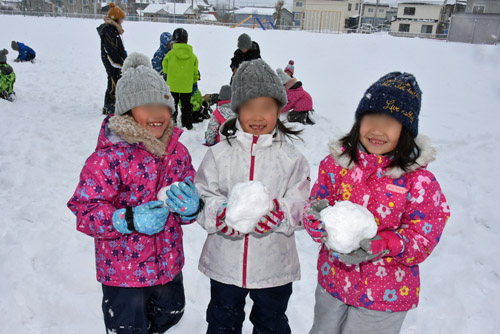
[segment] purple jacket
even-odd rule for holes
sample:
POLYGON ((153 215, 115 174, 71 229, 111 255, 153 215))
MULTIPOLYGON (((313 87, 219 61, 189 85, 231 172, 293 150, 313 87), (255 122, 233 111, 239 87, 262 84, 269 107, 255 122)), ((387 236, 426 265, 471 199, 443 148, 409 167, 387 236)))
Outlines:
POLYGON ((136 232, 129 234, 122 234, 115 230, 112 221, 112 215, 115 210, 131 206, 136 206, 155 200, 159 189, 174 182, 184 180, 189 176, 193 178, 195 173, 187 148, 178 141, 182 131, 175 127, 167 146, 168 154, 160 158, 147 151, 143 144, 130 144, 117 137, 107 126, 109 117, 103 121, 96 150, 87 160, 82 170, 79 183, 73 196, 67 204, 77 218, 77 230, 95 238, 97 280, 103 284, 111 286, 142 287, 164 284, 172 280, 182 269, 184 262, 181 221, 178 215, 170 213, 163 232, 150 236, 136 232))

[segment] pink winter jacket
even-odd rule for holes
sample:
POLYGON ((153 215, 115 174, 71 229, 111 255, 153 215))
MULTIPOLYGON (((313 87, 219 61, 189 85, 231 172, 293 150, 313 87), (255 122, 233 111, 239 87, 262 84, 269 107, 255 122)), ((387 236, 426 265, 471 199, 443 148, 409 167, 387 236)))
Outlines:
POLYGON ((87 160, 82 170, 78 187, 67 205, 77 217, 77 230, 95 238, 95 247, 97 274, 97 280, 104 285, 130 287, 141 287, 166 284, 181 272, 184 262, 181 221, 178 215, 170 213, 163 232, 150 236, 136 232, 129 234, 123 234, 115 230, 112 221, 113 211, 130 206, 137 206, 156 199, 159 189, 175 182, 185 180, 187 176, 194 178, 195 173, 188 150, 178 140, 183 131, 175 127, 166 148, 168 153, 162 159, 150 153, 143 144, 130 144, 124 141, 108 128, 109 117, 103 121, 96 150, 87 160))
POLYGON ((327 199, 332 207, 338 201, 347 200, 366 207, 375 217, 378 227, 378 233, 385 231, 396 231, 401 239, 403 245, 401 253, 393 257, 389 256, 370 262, 365 262, 359 265, 347 265, 330 256, 328 249, 322 244, 317 264, 319 284, 333 296, 349 305, 380 311, 405 311, 417 307, 419 299, 420 285, 418 264, 424 261, 430 254, 437 244, 450 214, 449 206, 434 175, 426 169, 427 164, 433 160, 435 152, 426 138, 420 136, 415 139, 422 151, 416 163, 407 173, 399 168, 387 168, 390 158, 359 152, 359 164, 353 164, 347 156, 340 156, 343 150, 337 142, 330 143, 330 154, 320 163, 318 178, 311 191, 311 199, 327 199))
POLYGON ((287 92, 287 96, 288 102, 281 112, 286 112, 291 110, 296 111, 309 111, 313 109, 313 103, 312 98, 309 93, 304 90, 302 86, 294 89, 289 89, 287 92))

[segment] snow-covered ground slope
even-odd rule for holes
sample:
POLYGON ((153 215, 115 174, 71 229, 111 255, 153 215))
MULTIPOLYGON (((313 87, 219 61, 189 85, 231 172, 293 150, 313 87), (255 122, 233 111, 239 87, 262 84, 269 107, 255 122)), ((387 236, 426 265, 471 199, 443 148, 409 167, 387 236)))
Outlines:
MULTIPOLYGON (((331 35, 284 31, 266 31, 205 26, 186 26, 199 61, 202 79, 199 84, 203 93, 215 92, 230 79, 229 63, 239 34, 246 31, 260 44, 263 58, 274 68, 285 66, 291 58, 295 61, 296 75, 313 97, 319 124, 305 129, 304 142, 296 144, 311 162, 313 182, 316 178, 318 163, 327 155, 327 142, 349 130, 354 118, 354 111, 365 89, 382 75, 394 69, 414 73, 423 91, 423 103, 420 121, 420 132, 431 137, 439 152, 438 160, 430 165, 450 202, 452 217, 434 254, 421 266, 422 282, 420 307, 408 313, 402 333, 500 333, 497 304, 500 293, 500 262, 497 252, 500 235, 498 207, 500 183, 500 159, 497 152, 500 139, 500 51, 498 47, 448 43, 440 41, 396 38, 385 35, 331 35)), ((101 21, 73 19, 0 16, 0 48, 9 48, 8 58, 17 74, 16 90, 18 98, 14 104, 0 99, 0 131, 2 138, 0 149, 0 333, 102 333, 101 289, 95 278, 93 240, 75 230, 75 216, 65 207, 76 186, 82 164, 94 149, 100 124, 106 77, 100 58, 99 41, 95 28, 101 21), (12 63, 16 54, 9 47, 12 39, 27 43, 36 50, 38 62, 22 64, 12 63)), ((185 317, 171 333, 203 333, 206 327, 205 312, 209 297, 209 280, 197 270, 197 262, 206 234, 197 224, 185 227, 186 266, 184 272, 187 301, 185 317)), ((302 231, 297 236, 303 279, 295 284, 287 313, 294 333, 307 333, 312 323, 318 246, 302 231)), ((177 26, 165 24, 125 22, 124 42, 128 52, 139 51, 151 56, 158 47, 160 32, 174 30, 177 26)), ((183 134, 181 141, 190 149, 195 167, 199 165, 206 149, 202 144, 206 122, 183 134)), ((251 333, 251 327, 246 321, 244 333, 251 333)))

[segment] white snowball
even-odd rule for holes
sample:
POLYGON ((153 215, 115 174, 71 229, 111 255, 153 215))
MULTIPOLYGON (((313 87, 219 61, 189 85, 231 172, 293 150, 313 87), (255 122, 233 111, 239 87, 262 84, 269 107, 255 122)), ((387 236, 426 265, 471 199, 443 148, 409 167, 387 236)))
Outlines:
POLYGON ((167 206, 166 201, 168 198, 166 193, 170 188, 173 185, 178 185, 179 183, 180 182, 175 182, 167 186, 160 189, 157 195, 157 200, 162 201, 164 202, 163 207, 165 207, 167 206))
POLYGON ((328 236, 326 243, 327 247, 340 253, 348 254, 360 247, 360 240, 373 238, 377 232, 377 225, 373 214, 364 207, 349 201, 342 201, 321 211, 321 218, 325 225, 328 236))
POLYGON ((231 190, 229 195, 226 213, 226 224, 230 227, 244 234, 248 233, 254 230, 259 220, 272 208, 272 204, 268 190, 260 181, 249 181, 236 184, 231 190))

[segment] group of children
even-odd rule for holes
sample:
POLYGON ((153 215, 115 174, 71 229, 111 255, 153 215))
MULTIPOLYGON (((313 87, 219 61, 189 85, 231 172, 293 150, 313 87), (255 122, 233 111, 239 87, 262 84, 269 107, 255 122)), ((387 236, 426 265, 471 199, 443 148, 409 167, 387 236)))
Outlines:
MULTIPOLYGON (((8 50, 4 49, 0 51, 0 98, 4 99, 11 102, 15 100, 16 96, 14 90, 14 84, 16 80, 16 76, 14 71, 12 67, 7 62, 7 58, 8 50)), ((35 51, 31 48, 23 43, 12 40, 11 47, 14 51, 18 51, 18 57, 13 60, 17 63, 22 62, 34 62, 36 55, 35 51)))
MULTIPOLYGON (((183 124, 189 114, 188 100, 198 79, 197 60, 183 30, 175 30, 172 36, 173 46, 160 61, 167 81, 158 69, 161 54, 150 62, 145 55, 130 54, 121 65, 121 77, 116 83, 116 104, 114 112, 103 121, 95 151, 85 162, 78 185, 67 205, 77 217, 76 229, 94 238, 98 281, 102 284, 103 296, 102 309, 108 333, 164 333, 182 319, 185 303, 182 269, 185 261, 183 249, 183 226, 197 221, 207 233, 198 267, 210 280, 210 299, 206 315, 209 334, 242 333, 245 299, 249 295, 253 302, 250 320, 254 327, 253 333, 291 333, 286 311, 294 282, 300 279, 300 268, 294 233, 305 228, 314 242, 321 243, 317 265, 318 276, 312 333, 398 333, 408 310, 417 307, 419 296, 419 264, 427 258, 437 244, 450 214, 449 206, 434 175, 426 169, 436 155, 427 138, 417 133, 422 95, 414 75, 392 71, 368 87, 357 108, 353 127, 344 137, 329 143, 330 153, 319 164, 318 178, 310 191, 310 164, 292 142, 301 134, 280 120, 283 109, 296 107, 288 93, 302 94, 291 61, 284 71, 275 71, 259 57, 237 63, 231 83, 219 89, 217 109, 207 131, 208 150, 196 173, 189 152, 179 140, 182 130, 175 126, 176 105, 182 103, 183 124), (324 244, 327 234, 320 211, 341 201, 349 201, 363 206, 373 214, 378 228, 376 237, 361 241, 361 247, 350 254, 337 254, 324 244), (263 215, 252 232, 244 234, 226 224, 226 212, 230 193, 238 183, 259 180, 270 194, 269 211, 263 215), (184 60, 192 66, 190 81, 176 82, 180 69, 175 64, 184 60)), ((258 51, 258 44, 240 36, 241 53, 258 51)))

